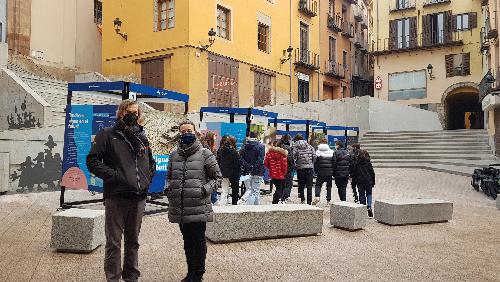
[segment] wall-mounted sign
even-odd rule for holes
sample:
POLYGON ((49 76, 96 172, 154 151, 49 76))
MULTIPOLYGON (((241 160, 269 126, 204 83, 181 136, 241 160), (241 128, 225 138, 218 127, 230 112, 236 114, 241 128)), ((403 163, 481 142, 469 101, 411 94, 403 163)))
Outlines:
POLYGON ((379 75, 378 77, 377 75, 377 77, 374 82, 375 88, 377 90, 383 89, 382 88, 382 80, 379 75))

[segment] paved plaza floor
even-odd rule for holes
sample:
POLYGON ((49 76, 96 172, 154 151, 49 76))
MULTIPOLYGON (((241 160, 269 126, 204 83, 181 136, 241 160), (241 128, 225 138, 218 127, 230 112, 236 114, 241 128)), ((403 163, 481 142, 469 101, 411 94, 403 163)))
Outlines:
MULTIPOLYGON (((323 234, 318 236, 257 241, 216 245, 209 243, 205 281, 430 281, 500 281, 500 211, 496 209, 495 202, 470 187, 470 178, 435 172, 407 169, 377 169, 377 179, 373 199, 381 199, 409 197, 437 198, 452 201, 454 205, 453 220, 447 223, 391 227, 370 220, 365 229, 357 232, 349 232, 332 228, 329 224, 329 213, 326 208, 323 191, 321 206, 325 207, 323 234)), ((104 281, 103 262, 104 248, 100 247, 90 254, 78 254, 58 253, 49 248, 52 215, 58 206, 59 193, 41 193, 0 196, 0 281, 104 281)), ((142 272, 141 281, 181 281, 186 271, 181 235, 177 225, 169 224, 164 214, 145 217, 140 238, 140 268, 142 272)), ((66 194, 69 200, 90 198, 87 191, 71 191, 66 194)), ((265 196, 264 202, 269 203, 272 196, 265 196)), ((298 193, 294 189, 293 197, 298 193)))

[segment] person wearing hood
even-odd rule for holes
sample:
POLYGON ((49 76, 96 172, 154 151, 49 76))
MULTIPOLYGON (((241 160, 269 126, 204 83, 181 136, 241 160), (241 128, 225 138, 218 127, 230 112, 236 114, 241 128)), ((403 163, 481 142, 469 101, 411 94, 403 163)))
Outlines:
POLYGON ((288 169, 287 161, 288 151, 281 147, 281 142, 275 141, 268 151, 265 156, 264 164, 266 168, 268 168, 271 179, 271 183, 275 185, 275 192, 273 196, 272 204, 283 203, 284 199, 285 179, 288 169))
POLYGON ((257 132, 250 132, 249 136, 246 140, 246 143, 240 151, 241 167, 243 175, 250 177, 244 182, 246 189, 245 194, 240 198, 239 204, 256 205, 260 205, 260 186, 263 180, 264 168, 265 146, 259 141, 257 132))
POLYGON ((315 170, 317 175, 316 181, 315 192, 315 197, 313 201, 313 206, 320 202, 320 198, 322 186, 326 181, 327 189, 327 194, 326 199, 328 204, 330 203, 331 199, 332 180, 334 169, 334 152, 327 143, 326 139, 322 138, 319 142, 318 149, 316 152, 315 170))
POLYGON ((294 142, 292 146, 293 150, 294 157, 294 161, 297 171, 299 195, 302 204, 305 203, 304 188, 308 189, 307 190, 307 204, 311 205, 312 201, 312 191, 314 172, 314 163, 316 160, 316 154, 313 147, 305 140, 303 138, 301 134, 297 134, 294 138, 294 142))
POLYGON ((240 157, 238 152, 236 148, 236 139, 232 136, 225 135, 222 138, 217 155, 217 159, 222 175, 222 191, 221 196, 219 200, 219 205, 225 205, 229 203, 236 205, 238 200, 238 193, 240 173, 240 157), (233 201, 229 201, 229 197, 230 195, 233 201), (231 188, 231 194, 228 193, 231 188))
POLYGON ((142 118, 142 114, 137 101, 128 99, 121 102, 118 108, 116 125, 112 127, 105 128, 96 135, 89 153, 86 158, 86 163, 90 172, 104 181, 105 231, 106 240, 105 249, 104 270, 107 281, 137 281, 140 276, 138 265, 139 237, 149 186, 156 170, 156 165, 143 127, 139 124, 142 118), (121 262, 121 255, 122 235, 124 239, 124 250, 123 269, 121 262))
POLYGON ((360 203, 367 206, 368 217, 373 217, 372 206, 372 190, 375 184, 375 173, 372 165, 370 160, 370 156, 366 150, 359 150, 358 158, 353 170, 353 181, 356 181, 358 187, 359 195, 359 199, 360 203))
POLYGON ((283 202, 286 203, 291 194, 291 192, 293 185, 293 179, 295 167, 293 155, 293 151, 290 143, 291 137, 291 136, 287 134, 283 136, 282 137, 280 141, 283 149, 284 148, 288 152, 287 163, 287 174, 285 175, 285 179, 284 198, 283 202))
POLYGON ((338 139, 336 142, 334 157, 334 173, 335 183, 337 187, 340 201, 346 201, 346 187, 347 187, 351 169, 351 160, 348 153, 344 148, 344 143, 338 139))
POLYGON ((204 148, 196 136, 194 123, 190 121, 184 121, 179 124, 180 136, 180 142, 177 148, 171 153, 167 173, 167 181, 166 194, 169 201, 168 218, 170 222, 178 224, 183 237, 185 253, 188 271, 186 277, 181 281, 202 281, 205 270, 205 264, 207 249, 205 234, 207 222, 212 222, 214 218, 211 200, 211 194, 219 188, 222 176, 216 158, 209 149, 204 148))

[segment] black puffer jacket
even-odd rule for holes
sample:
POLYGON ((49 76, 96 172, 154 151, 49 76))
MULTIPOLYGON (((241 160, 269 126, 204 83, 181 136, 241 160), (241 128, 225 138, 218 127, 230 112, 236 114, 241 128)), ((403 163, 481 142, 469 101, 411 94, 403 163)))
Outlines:
POLYGON ((375 173, 372 165, 370 161, 371 160, 361 159, 358 158, 358 160, 355 165, 354 168, 352 178, 353 178, 353 182, 357 183, 357 185, 368 186, 373 187, 375 184, 375 173))
POLYGON ((319 144, 316 153, 315 169, 317 176, 324 177, 332 177, 334 172, 334 160, 333 156, 334 154, 333 150, 331 150, 328 144, 319 144))
POLYGON ((334 177, 337 178, 349 178, 350 174, 351 165, 351 159, 347 151, 343 149, 340 149, 335 151, 334 156, 334 177))
POLYGON ((175 223, 208 222, 213 221, 213 213, 210 195, 220 187, 221 179, 221 174, 215 157, 209 149, 204 149, 198 140, 188 146, 179 145, 178 149, 171 153, 167 173, 167 185, 166 194, 169 201, 168 216, 170 222, 175 223))
POLYGON ((263 176, 264 174, 264 168, 265 148, 263 144, 257 139, 247 138, 246 143, 240 151, 241 161, 241 168, 244 175, 263 176))
POLYGON ((124 133, 112 127, 109 127, 104 129, 96 135, 94 142, 90 151, 86 158, 86 163, 89 171, 104 181, 104 198, 112 196, 136 197, 142 199, 146 197, 148 192, 149 186, 156 169, 156 166, 150 149, 146 147, 144 152, 140 154, 134 154, 132 145, 126 137, 124 133))
POLYGON ((217 153, 217 159, 220 170, 223 178, 236 179, 240 178, 240 157, 238 151, 229 144, 225 143, 222 147, 220 147, 217 153))

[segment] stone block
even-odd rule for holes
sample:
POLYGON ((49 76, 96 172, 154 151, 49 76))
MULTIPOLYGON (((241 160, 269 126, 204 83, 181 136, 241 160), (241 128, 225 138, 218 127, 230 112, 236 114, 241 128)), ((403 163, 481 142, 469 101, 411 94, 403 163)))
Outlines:
POLYGON ((104 244, 105 240, 104 225, 105 216, 104 215, 104 210, 79 209, 73 208, 57 213, 52 216, 52 223, 51 242, 50 247, 59 251, 74 252, 91 252, 100 245, 104 244))
POLYGON ((359 204, 350 202, 336 202, 330 205, 330 224, 335 227, 338 228, 351 231, 354 231, 362 229, 366 226, 367 212, 367 206, 359 204))
POLYGON ((497 194, 496 205, 497 209, 500 210, 500 194, 497 194))
POLYGON ((225 206, 214 206, 214 222, 207 223, 206 237, 211 241, 215 243, 219 243, 265 239, 316 235, 322 233, 323 219, 323 209, 311 206, 295 204, 296 205, 257 205, 225 206))
POLYGON ((392 199, 390 200, 376 200, 374 206, 374 218, 378 221, 390 225, 400 225, 417 224, 441 222, 445 222, 452 219, 453 209, 453 203, 451 202, 435 199, 392 199))

